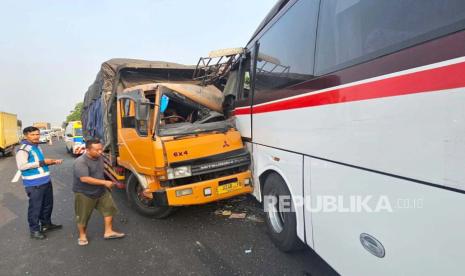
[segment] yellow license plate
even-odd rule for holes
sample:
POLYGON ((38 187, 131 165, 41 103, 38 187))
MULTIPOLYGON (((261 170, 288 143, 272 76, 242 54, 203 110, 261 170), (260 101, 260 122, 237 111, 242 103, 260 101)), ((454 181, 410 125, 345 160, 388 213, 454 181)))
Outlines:
POLYGON ((239 184, 239 182, 230 182, 232 183, 223 184, 219 186, 218 187, 218 194, 222 194, 231 192, 237 190, 241 188, 239 184))

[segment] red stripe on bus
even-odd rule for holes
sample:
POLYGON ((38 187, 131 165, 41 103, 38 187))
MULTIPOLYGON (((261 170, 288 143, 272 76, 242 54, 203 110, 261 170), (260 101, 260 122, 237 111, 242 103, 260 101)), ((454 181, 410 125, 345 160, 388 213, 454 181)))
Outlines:
POLYGON ((318 106, 382 98, 443 90, 457 88, 465 86, 465 63, 459 63, 446 66, 408 74, 365 83, 342 88, 335 89, 324 92, 280 101, 253 107, 253 111, 250 107, 246 108, 235 109, 234 115, 254 114, 318 106))

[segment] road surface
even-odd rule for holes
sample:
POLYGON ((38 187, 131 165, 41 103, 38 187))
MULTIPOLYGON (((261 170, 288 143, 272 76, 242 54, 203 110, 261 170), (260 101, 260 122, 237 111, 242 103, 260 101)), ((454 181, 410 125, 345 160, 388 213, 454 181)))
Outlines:
POLYGON ((52 145, 42 145, 46 155, 51 158, 63 158, 65 163, 51 168, 55 199, 53 222, 63 224, 63 230, 49 233, 46 240, 30 240, 26 219, 27 199, 21 182, 11 183, 16 171, 14 157, 0 157, 0 171, 2 176, 0 180, 0 275, 248 275, 335 275, 317 255, 309 249, 290 254, 281 252, 272 244, 268 236, 260 207, 252 197, 243 197, 203 206, 183 207, 170 217, 161 221, 141 216, 130 208, 126 200, 124 191, 118 190, 112 192, 120 212, 115 218, 115 229, 127 233, 127 237, 121 240, 106 240, 102 239, 103 223, 99 214, 95 211, 88 226, 89 243, 88 247, 78 247, 77 242, 77 235, 73 219, 72 166, 73 158, 66 153, 64 144, 56 143, 52 145), (221 209, 247 213, 247 219, 233 219, 220 214, 221 209))

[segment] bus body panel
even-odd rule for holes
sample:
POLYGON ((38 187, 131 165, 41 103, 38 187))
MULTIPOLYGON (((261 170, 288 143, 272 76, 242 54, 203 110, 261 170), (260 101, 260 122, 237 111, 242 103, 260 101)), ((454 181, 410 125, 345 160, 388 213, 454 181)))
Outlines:
POLYGON ((314 249, 313 227, 313 223, 312 212, 308 208, 312 206, 311 197, 314 193, 312 190, 311 175, 311 158, 307 156, 304 156, 303 173, 303 188, 304 200, 310 200, 310 202, 304 202, 303 210, 304 214, 304 229, 299 231, 304 231, 306 239, 305 241, 307 245, 308 245, 314 249))
POLYGON ((381 204, 379 212, 312 212, 314 237, 314 246, 318 253, 341 273, 345 275, 427 275, 458 274, 464 271, 461 262, 456 261, 463 258, 465 220, 461 219, 465 203, 465 198, 463 194, 435 188, 418 183, 316 159, 311 159, 311 168, 312 201, 317 202, 316 196, 327 195, 341 195, 344 199, 345 209, 350 207, 350 196, 372 196, 367 205, 375 211, 381 197, 387 198, 393 211, 391 212, 381 204), (370 234, 381 242, 385 249, 385 257, 379 258, 372 255, 361 246, 360 233, 370 234), (453 227, 444 227, 453 223, 453 227))
POLYGON ((248 115, 236 116, 236 126, 242 137, 247 139, 251 139, 252 137, 252 120, 251 115, 247 114, 248 115))
POLYGON ((251 156, 251 163, 250 168, 252 180, 253 183, 258 183, 254 187, 252 195, 260 202, 262 201, 262 189, 260 184, 259 176, 256 172, 255 174, 255 168, 257 168, 259 164, 256 164, 256 159, 253 153, 254 151, 255 146, 253 143, 244 141, 244 144, 251 156))
POLYGON ((297 201, 302 198, 304 193, 303 188, 303 155, 292 153, 285 151, 259 145, 254 145, 253 154, 254 152, 254 174, 256 174, 255 179, 257 179, 265 173, 272 172, 279 174, 288 185, 292 198, 295 209, 297 224, 297 235, 301 240, 305 241, 304 219, 303 206, 302 202, 297 201))
POLYGON ((371 169, 382 172, 461 189, 465 189, 464 163, 460 161, 460 156, 465 156, 465 121, 465 88, 445 89, 399 96, 387 97, 294 109, 253 114, 254 136, 254 143, 273 146, 307 155, 371 169))
POLYGON ((239 128, 253 147, 253 176, 256 183, 268 168, 280 173, 294 197, 296 189, 311 199, 304 209, 305 216, 296 227, 297 235, 342 275, 426 275, 463 274, 462 266, 465 225, 461 214, 465 206, 465 64, 465 6, 462 1, 378 1, 296 0, 278 2, 261 24, 247 45, 248 52, 275 57, 274 69, 259 60, 253 72, 251 98, 237 98, 235 113, 239 128), (370 196, 375 199, 384 198, 391 204, 392 212, 354 212, 313 210, 325 195, 348 201, 353 196, 370 196), (385 248, 385 256, 376 257, 363 247, 361 234, 371 235, 385 248), (300 170, 270 163, 270 156, 287 156, 301 156, 300 170), (302 187, 291 179, 297 171, 301 171, 302 187), (289 71, 274 71, 281 66, 289 71), (301 7, 313 4, 313 9, 301 7))

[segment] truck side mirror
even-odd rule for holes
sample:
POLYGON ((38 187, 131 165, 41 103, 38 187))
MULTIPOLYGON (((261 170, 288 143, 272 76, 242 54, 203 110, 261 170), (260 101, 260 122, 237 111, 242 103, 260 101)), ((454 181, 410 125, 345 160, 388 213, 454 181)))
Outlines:
POLYGON ((146 102, 140 102, 137 104, 136 115, 136 120, 140 121, 141 120, 147 120, 149 119, 150 109, 150 103, 146 102))

